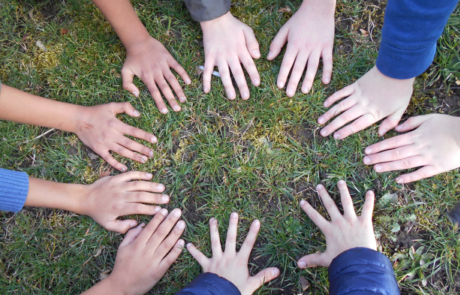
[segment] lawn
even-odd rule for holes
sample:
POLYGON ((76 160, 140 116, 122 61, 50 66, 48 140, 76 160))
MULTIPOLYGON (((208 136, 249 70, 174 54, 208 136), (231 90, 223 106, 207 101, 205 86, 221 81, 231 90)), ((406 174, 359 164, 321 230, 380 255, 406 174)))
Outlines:
MULTIPOLYGON (((205 95, 202 90, 201 77, 197 67, 205 63, 199 24, 192 20, 182 0, 131 1, 152 36, 160 40, 189 73, 193 85, 183 87, 188 100, 179 113, 160 114, 144 84, 136 81, 142 92, 139 99, 122 90, 120 73, 126 53, 119 39, 90 0, 49 1, 1 0, 0 8, 0 82, 51 99, 89 106, 110 102, 130 102, 143 113, 140 119, 120 116, 124 122, 154 133, 160 142, 151 146, 155 152, 154 159, 142 164, 118 157, 129 169, 153 172, 155 181, 165 184, 171 201, 167 208, 182 208, 187 227, 184 239, 210 255, 208 220, 212 217, 219 219, 221 233, 225 233, 230 212, 240 213, 239 242, 243 241, 251 221, 257 217, 263 224, 250 263, 251 273, 272 265, 281 268, 281 277, 259 289, 259 294, 302 294, 299 284, 301 276, 312 284, 303 294, 328 294, 327 270, 323 268, 301 270, 296 267, 296 260, 305 254, 325 249, 325 240, 320 231, 301 210, 298 203, 303 198, 309 200, 321 213, 325 211, 314 189, 316 184, 323 183, 339 203, 336 184, 339 179, 347 180, 356 208, 361 209, 365 192, 370 189, 376 192, 375 228, 380 250, 392 259, 402 294, 456 294, 460 292, 460 234, 446 215, 460 199, 460 174, 459 169, 408 185, 398 185, 394 180, 398 173, 377 173, 362 163, 364 147, 381 140, 375 125, 342 141, 321 137, 316 119, 326 111, 322 104, 328 95, 356 80, 372 67, 377 56, 385 6, 385 0, 342 0, 337 3, 333 79, 326 87, 317 78, 312 92, 306 95, 299 92, 291 99, 275 86, 283 54, 271 63, 262 58, 256 62, 262 80, 260 88, 252 87, 250 100, 227 101, 221 82, 214 77, 211 92, 205 95), (47 48, 46 53, 35 45, 40 40, 47 48)), ((111 271, 122 235, 108 232, 89 218, 58 210, 26 208, 16 214, 0 212, 0 294, 76 294, 89 288, 111 271)), ((102 159, 98 158, 73 134, 54 130, 38 138, 49 129, 0 121, 0 167, 27 172, 30 176, 68 183, 93 183, 108 166, 102 159)), ((438 52, 432 66, 416 80, 413 98, 405 117, 436 112, 460 116, 460 10, 458 6, 438 44, 438 52)), ((250 0, 234 1, 231 12, 253 28, 261 46, 262 55, 266 56, 270 42, 279 29, 299 6, 301 1, 250 0)), ((185 249, 181 256, 151 294, 173 294, 200 273, 200 267, 185 249)), ((148 216, 134 216, 139 220, 148 221, 148 216)), ((395 136, 396 132, 390 132, 385 137, 395 136)))

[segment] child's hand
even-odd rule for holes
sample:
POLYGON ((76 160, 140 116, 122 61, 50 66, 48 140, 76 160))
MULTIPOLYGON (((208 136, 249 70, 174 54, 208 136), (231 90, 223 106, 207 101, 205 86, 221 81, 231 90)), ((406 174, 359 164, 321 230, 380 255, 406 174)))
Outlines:
POLYGON ((242 99, 247 100, 250 96, 249 89, 247 85, 245 76, 241 66, 243 64, 254 86, 259 86, 260 82, 260 77, 254 62, 253 58, 258 59, 260 56, 259 46, 252 29, 234 17, 228 12, 220 17, 211 21, 201 22, 201 26, 203 31, 203 36, 205 56, 205 62, 203 74, 203 88, 205 93, 209 92, 211 88, 211 79, 214 66, 218 67, 223 85, 225 87, 228 98, 232 100, 236 98, 236 94, 230 74, 229 67, 234 77, 239 89, 242 99))
POLYGON ((331 219, 330 223, 322 216, 306 201, 302 200, 300 204, 302 208, 313 222, 319 227, 325 236, 327 245, 325 252, 312 254, 303 257, 299 259, 298 264, 300 268, 320 266, 328 267, 334 258, 346 251, 353 248, 360 247, 369 248, 375 250, 377 249, 372 222, 372 217, 374 202, 374 194, 371 190, 367 192, 366 197, 361 216, 357 216, 354 209, 352 200, 349 194, 346 182, 341 180, 338 183, 344 215, 341 214, 336 205, 322 185, 317 186, 318 192, 331 219))
POLYGON ((424 166, 419 170, 399 176, 396 180, 399 183, 407 183, 426 178, 460 167, 460 118, 452 116, 436 114, 420 116, 410 118, 405 122, 394 129, 399 132, 404 132, 418 128, 409 133, 391 138, 372 145, 365 149, 366 156, 363 160, 366 165, 378 164, 373 167, 376 172, 383 172, 407 169, 424 166))
POLYGON ((133 82, 133 77, 137 76, 146 84, 160 112, 164 114, 169 113, 161 95, 162 93, 173 110, 177 112, 182 109, 177 102, 170 88, 170 85, 181 102, 185 102, 186 97, 180 85, 175 76, 171 71, 170 68, 174 69, 181 77, 186 84, 190 84, 191 81, 188 75, 181 65, 175 60, 164 46, 156 39, 151 37, 145 41, 136 43, 127 47, 127 57, 122 69, 123 88, 138 97, 140 92, 133 82))
POLYGON ((346 99, 337 104, 318 119, 318 124, 324 124, 337 115, 337 118, 321 130, 320 134, 325 137, 329 135, 349 122, 354 121, 354 122, 342 128, 334 134, 334 139, 343 139, 350 135, 362 130, 368 127, 378 121, 386 118, 381 124, 379 128, 379 135, 382 136, 388 131, 392 129, 398 124, 409 103, 413 88, 413 83, 414 79, 398 80, 383 75, 375 66, 356 82, 335 93, 325 101, 324 106, 329 107, 334 103, 346 97, 346 99))
POLYGON ((153 143, 157 143, 157 138, 152 134, 126 124, 119 120, 115 115, 125 113, 133 117, 140 117, 139 112, 132 107, 130 103, 110 103, 108 104, 89 107, 85 107, 75 131, 80 140, 98 154, 109 164, 120 171, 127 171, 127 167, 122 164, 113 158, 109 151, 112 151, 123 156, 142 163, 146 162, 148 158, 153 156, 153 151, 147 147, 124 136, 127 135, 132 136, 153 143))
POLYGON ((133 220, 118 220, 117 218, 121 216, 137 214, 153 215, 160 210, 160 207, 145 204, 165 204, 169 202, 169 196, 161 194, 166 187, 162 184, 147 182, 152 178, 152 174, 143 172, 131 171, 120 175, 103 177, 92 184, 85 187, 79 206, 78 213, 92 217, 95 221, 108 230, 123 233, 137 225, 137 221, 133 220))
POLYGON ((184 231, 186 225, 184 221, 178 221, 182 212, 178 209, 174 209, 165 220, 167 213, 167 209, 162 209, 153 218, 143 229, 143 224, 129 231, 120 245, 117 254, 113 271, 108 277, 95 286, 93 291, 100 290, 92 293, 97 294, 145 294, 159 281, 181 253, 184 245, 184 241, 179 239, 184 231))
POLYGON ((238 219, 238 213, 232 213, 227 234, 227 240, 225 246, 225 252, 222 251, 217 221, 213 217, 210 221, 210 228, 212 251, 213 258, 208 258, 202 253, 192 244, 187 244, 187 249, 203 268, 203 272, 208 272, 213 273, 230 281, 238 288, 242 295, 252 294, 256 290, 265 283, 275 279, 279 274, 279 270, 273 267, 265 269, 261 271, 253 277, 249 276, 248 265, 249 257, 257 237, 258 232, 260 228, 260 223, 257 219, 252 223, 249 233, 238 253, 236 251, 236 246, 238 219))
POLYGON ((335 0, 305 0, 299 9, 279 31, 270 46, 270 51, 267 57, 268 60, 273 60, 280 52, 287 41, 288 43, 276 84, 280 89, 284 87, 292 67, 292 71, 286 92, 289 97, 294 96, 301 77, 308 62, 306 74, 301 90, 304 93, 308 93, 311 88, 318 68, 320 57, 323 59, 323 74, 322 79, 323 83, 327 84, 331 81, 332 67, 332 56, 334 37, 334 22, 335 0))

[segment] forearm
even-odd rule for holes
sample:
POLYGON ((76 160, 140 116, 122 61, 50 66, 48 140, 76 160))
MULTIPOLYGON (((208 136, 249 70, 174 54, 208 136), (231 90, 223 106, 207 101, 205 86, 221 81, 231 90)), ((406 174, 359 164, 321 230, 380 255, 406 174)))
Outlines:
POLYGON ((111 295, 127 295, 129 294, 124 292, 119 288, 117 288, 116 285, 112 283, 110 276, 108 278, 104 279, 98 283, 88 290, 81 294, 82 295, 106 295, 104 294, 111 295))
POLYGON ((85 186, 78 184, 66 184, 29 177, 29 190, 26 201, 24 206, 36 207, 53 208, 60 209, 82 214, 81 205, 83 202, 85 186))
POLYGON ((77 129, 78 119, 84 107, 48 99, 30 94, 2 84, 2 90, 0 94, 0 119, 21 123, 59 129, 64 131, 75 132, 77 129))
POLYGON ((321 15, 328 16, 332 14, 333 15, 334 15, 336 6, 336 0, 303 0, 303 1, 299 9, 300 11, 305 9, 314 10, 309 12, 321 15))
POLYGON ((92 0, 95 5, 99 8, 111 25, 128 51, 131 45, 140 42, 142 42, 150 38, 150 35, 138 17, 129 1, 130 0, 92 0))

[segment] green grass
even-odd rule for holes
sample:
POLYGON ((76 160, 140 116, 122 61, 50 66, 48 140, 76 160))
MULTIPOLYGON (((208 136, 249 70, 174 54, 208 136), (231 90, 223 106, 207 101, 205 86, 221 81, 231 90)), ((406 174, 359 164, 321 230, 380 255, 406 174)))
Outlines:
MULTIPOLYGON (((298 203, 304 197, 321 211, 325 212, 313 188, 321 182, 338 198, 336 183, 339 179, 347 180, 357 208, 361 208, 365 191, 373 188, 378 196, 374 221, 380 249, 391 258, 399 257, 394 267, 403 294, 455 294, 459 292, 460 242, 458 233, 445 214, 460 200, 460 174, 457 170, 409 185, 398 185, 393 181, 397 173, 378 174, 362 164, 363 148, 382 139, 377 136, 377 125, 341 141, 321 138, 316 120, 325 110, 321 105, 328 95, 354 81, 371 68, 377 55, 384 5, 378 1, 340 1, 337 6, 333 81, 326 87, 316 80, 312 93, 288 98, 275 84, 283 55, 271 63, 263 59, 256 61, 262 80, 260 88, 252 87, 250 101, 228 101, 220 81, 214 78, 211 93, 203 95, 201 81, 195 69, 204 63, 200 26, 192 20, 182 1, 132 1, 137 13, 152 35, 163 43, 190 74, 193 85, 183 87, 189 102, 182 104, 183 112, 160 115, 143 83, 137 80, 142 95, 138 100, 123 90, 118 76, 125 57, 125 50, 108 23, 90 1, 0 1, 0 79, 3 83, 41 96, 82 105, 94 105, 115 101, 129 101, 144 114, 139 120, 122 116, 125 122, 146 130, 152 130, 159 139, 154 160, 141 164, 121 159, 129 168, 154 172, 154 180, 165 184, 172 198, 168 208, 181 207, 188 226, 184 238, 210 254, 208 223, 210 216, 220 220, 221 233, 225 233, 230 212, 237 211, 241 217, 239 242, 243 241, 251 221, 258 217, 262 222, 262 228, 252 256, 250 268, 253 273, 266 266, 277 266, 282 270, 280 278, 262 288, 258 294, 300 294, 298 281, 301 276, 310 281, 312 287, 305 293, 328 294, 327 270, 323 268, 299 270, 295 261, 304 254, 325 249, 324 236, 301 210, 298 203), (375 24, 371 38, 361 36, 359 29, 370 30, 370 17, 375 24), (38 39, 49 48, 46 56, 34 45, 38 39), (397 202, 385 202, 384 194, 397 194, 397 202), (69 34, 60 35, 60 29, 69 29, 69 34)), ((111 270, 122 235, 107 232, 89 218, 58 210, 27 208, 16 214, 0 212, 0 294, 77 294, 98 282, 101 274, 111 270)), ((55 131, 37 140, 27 142, 48 129, 0 121, 0 167, 24 171, 33 176, 68 183, 92 183, 107 166, 102 160, 91 161, 83 144, 73 134, 55 131)), ((458 26, 460 14, 458 7, 439 43, 439 49, 434 63, 426 73, 417 78, 413 100, 408 110, 410 115, 449 111, 444 99, 459 101, 458 81, 460 34, 458 26)), ((290 16, 277 11, 283 7, 298 8, 300 1, 234 1, 232 12, 255 30, 264 57, 273 37, 290 16)), ((159 284, 152 289, 151 294, 172 294, 191 281, 200 271, 199 265, 185 251, 159 284)), ((137 216, 139 220, 147 221, 149 217, 137 216)))

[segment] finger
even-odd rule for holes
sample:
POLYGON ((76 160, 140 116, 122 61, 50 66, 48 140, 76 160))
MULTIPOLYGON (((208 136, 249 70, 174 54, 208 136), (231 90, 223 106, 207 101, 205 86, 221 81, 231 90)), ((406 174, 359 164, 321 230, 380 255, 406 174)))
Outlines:
MULTIPOLYGON (((236 83, 238 86, 240 94, 243 100, 248 100, 250 95, 249 91, 244 73, 240 63, 239 59, 235 58, 231 58, 233 59, 230 59, 229 65, 236 83)), ((233 84, 232 87, 233 89, 233 84)))
MULTIPOLYGON (((143 130, 123 123, 124 124, 124 128, 122 129, 122 133, 126 135, 127 135, 147 141, 152 143, 156 143, 157 139, 154 135, 143 130)), ((145 149, 144 150, 146 155, 151 156, 153 156, 153 151, 145 149)))
POLYGON ((187 249, 189 252, 200 265, 203 269, 207 267, 209 263, 209 259, 200 251, 192 244, 190 243, 188 244, 187 245, 187 249))
POLYGON ((405 111, 405 108, 402 109, 389 116, 380 124, 379 129, 379 136, 383 136, 384 135, 390 130, 396 127, 401 119, 405 111))
POLYGON ((280 70, 277 80, 277 87, 281 89, 284 87, 287 80, 289 74, 298 54, 298 50, 293 47, 288 45, 287 49, 283 58, 283 59, 280 70))
POLYGON ((121 208, 115 207, 115 212, 118 216, 122 216, 138 214, 145 215, 154 215, 159 211, 160 211, 161 207, 157 206, 146 205, 141 203, 127 202, 125 202, 121 208))
POLYGON ((318 266, 329 267, 330 263, 331 263, 331 259, 327 257, 328 256, 324 253, 317 253, 313 254, 307 255, 299 259, 298 264, 298 268, 314 267, 318 266))
POLYGON ((186 101, 186 97, 182 89, 182 88, 174 75, 171 71, 167 70, 166 72, 165 70, 164 76, 169 84, 172 88, 181 103, 185 102, 186 101))
POLYGON ((314 51, 310 54, 310 55, 308 59, 308 64, 306 73, 304 81, 302 85, 302 92, 307 94, 310 90, 314 81, 319 64, 320 54, 320 52, 314 51))
POLYGON ((157 87, 155 81, 154 83, 153 79, 149 81, 144 81, 152 96, 157 107, 161 113, 166 114, 168 113, 168 110, 164 102, 160 92, 157 87))
MULTIPOLYGON (((189 76, 183 67, 173 58, 172 58, 168 60, 168 65, 179 75, 186 84, 191 84, 191 80, 189 76)), ((176 80, 177 82, 177 79, 176 80)), ((177 92, 176 93, 177 95, 177 92)))
POLYGON ((161 91, 171 107, 175 112, 177 112, 181 110, 181 108, 175 98, 174 95, 171 90, 163 75, 158 75, 155 79, 155 81, 161 91))
POLYGON ((212 73, 214 69, 215 62, 213 58, 211 57, 206 57, 203 73, 203 89, 205 93, 208 93, 210 91, 211 87, 211 81, 212 73))
POLYGON ((251 56, 256 59, 260 58, 260 54, 259 45, 257 40, 253 31, 250 27, 247 27, 243 29, 243 31, 245 38, 247 48, 251 56))
POLYGON ((259 86, 260 84, 260 76, 253 60, 249 54, 245 53, 241 53, 239 59, 240 57, 241 62, 248 73, 253 85, 255 86, 259 86))
POLYGON ((127 90, 128 91, 132 94, 137 97, 139 97, 139 90, 135 85, 133 82, 134 74, 132 71, 125 68, 124 67, 121 71, 122 81, 123 85, 123 89, 127 90))
POLYGON ((106 230, 115 232, 120 233, 125 233, 129 230, 137 225, 137 221, 135 220, 120 220, 116 219, 106 224, 104 227, 106 230))
POLYGON ((359 105, 354 105, 354 106, 347 110, 322 129, 320 133, 323 136, 327 136, 348 123, 358 118, 364 114, 364 112, 363 108, 359 105))
POLYGON ((323 50, 321 54, 322 56, 323 67, 323 71, 322 80, 324 84, 329 84, 331 80, 333 65, 333 50, 332 48, 328 48, 323 50))
POLYGON ((366 196, 365 203, 364 203, 361 215, 361 218, 365 220, 372 221, 373 210, 374 208, 375 196, 373 191, 368 191, 366 194, 366 196))
POLYGON ((403 159, 418 155, 418 151, 417 150, 413 145, 408 145, 410 146, 405 146, 388 151, 385 151, 380 153, 374 154, 364 157, 363 161, 365 165, 370 165, 374 164, 379 163, 394 161, 403 159))
MULTIPOLYGON (((155 192, 159 193, 164 191, 166 187, 162 184, 144 181, 130 181, 125 187, 127 191, 140 191, 151 192, 155 192)), ((150 173, 146 173, 144 174, 148 174, 150 173)), ((133 180, 136 178, 132 178, 133 180)), ((152 177, 148 178, 151 179, 151 178, 152 177)), ((139 172, 142 173, 144 172, 139 172)))
POLYGON ((235 99, 236 95, 232 82, 228 65, 226 60, 219 60, 218 62, 218 66, 219 72, 221 76, 221 80, 226 91, 227 97, 231 100, 235 99))
POLYGON ((251 294, 265 283, 266 283, 278 277, 280 273, 279 269, 275 267, 271 267, 263 270, 258 273, 254 276, 249 278, 249 282, 251 291, 250 294, 251 294))
POLYGON ((338 140, 340 139, 344 139, 350 135, 351 135, 367 128, 373 124, 378 121, 372 114, 368 113, 362 116, 350 124, 341 129, 334 134, 334 138, 338 140))
POLYGON ((412 138, 411 133, 401 135, 390 138, 369 146, 365 150, 366 155, 378 153, 384 150, 387 150, 396 148, 412 144, 413 142, 412 138))
POLYGON ((309 56, 308 52, 301 51, 297 56, 291 73, 291 74, 288 85, 287 84, 286 92, 287 96, 292 97, 294 96, 297 89, 298 84, 303 73, 309 56))
POLYGON ((168 203, 170 199, 168 195, 159 194, 155 194, 144 192, 129 192, 131 193, 127 193, 127 196, 125 202, 128 203, 133 204, 137 203, 144 204, 164 204, 168 203))
MULTIPOLYGON (((175 225, 178 221, 181 215, 181 210, 177 208, 173 210, 172 210, 170 214, 168 216, 159 226, 148 242, 150 249, 154 250, 155 249, 162 243, 169 234, 175 225)), ((185 229, 185 225, 184 223, 184 227, 185 229)))
POLYGON ((332 221, 336 220, 337 219, 342 218, 342 215, 338 209, 336 204, 335 203, 329 195, 326 189, 321 184, 317 186, 317 190, 319 195, 321 198, 326 209, 330 216, 332 221))
POLYGON ((164 257, 174 246, 177 242, 184 231, 186 226, 185 222, 183 220, 179 220, 172 231, 158 247, 154 255, 160 257, 164 257))
MULTIPOLYGON (((122 242, 120 243, 119 248, 126 246, 132 243, 139 235, 142 232, 143 228, 146 225, 143 223, 137 226, 138 227, 133 228, 130 230, 128 232, 125 236, 122 242)), ((137 222, 136 223, 137 225, 137 222)))
POLYGON ((397 132, 404 132, 415 129, 431 118, 431 116, 429 115, 422 115, 424 116, 420 116, 412 117, 407 120, 406 121, 395 128, 397 132))
POLYGON ((255 219, 251 225, 249 232, 245 240, 238 253, 238 255, 247 260, 248 260, 253 248, 256 241, 257 237, 260 227, 260 221, 255 219))
POLYGON ((125 113, 132 117, 138 117, 140 116, 140 112, 135 109, 129 102, 126 102, 122 103, 111 103, 109 104, 113 114, 120 114, 125 113))
POLYGON ((344 217, 350 220, 351 219, 356 218, 356 214, 354 208, 352 199, 349 193, 348 188, 345 181, 341 180, 338 183, 339 193, 340 191, 342 205, 344 212, 344 217))
POLYGON ((356 100, 350 97, 350 98, 344 100, 340 102, 330 109, 323 115, 318 118, 318 122, 319 124, 323 124, 327 122, 334 117, 351 108, 356 105, 356 100))
POLYGON ((138 237, 137 239, 142 245, 146 244, 155 232, 164 219, 165 219, 168 212, 166 209, 160 209, 155 215, 150 222, 146 225, 141 233, 138 237))
POLYGON ((210 232, 211 242, 212 254, 213 258, 220 259, 222 256, 222 249, 221 245, 219 232, 218 227, 218 223, 216 219, 211 217, 210 222, 210 232))
POLYGON ((273 40, 270 46, 269 52, 267 56, 267 60, 272 60, 277 57, 281 50, 284 46, 287 41, 288 33, 290 31, 283 26, 279 31, 273 40))
POLYGON ((423 166, 428 164, 426 160, 423 156, 415 156, 407 158, 391 162, 383 163, 378 164, 374 166, 374 170, 379 173, 391 171, 393 171, 409 169, 423 166))
POLYGON ((109 152, 110 151, 105 151, 101 153, 97 151, 96 151, 107 163, 116 169, 120 171, 125 172, 127 171, 127 167, 116 160, 113 157, 109 152))
POLYGON ((400 184, 413 182, 419 180, 431 177, 438 174, 442 172, 432 166, 425 166, 413 172, 406 174, 404 174, 396 178, 396 182, 400 184))
POLYGON ((130 171, 125 173, 114 176, 113 175, 114 179, 121 181, 126 182, 136 179, 143 180, 149 180, 154 176, 150 173, 149 173, 138 171, 130 171))
POLYGON ((330 224, 327 220, 310 205, 307 201, 303 200, 301 200, 300 205, 301 207, 311 220, 324 232, 324 231, 330 224))
POLYGON ((141 163, 146 163, 148 159, 148 157, 141 155, 130 150, 126 148, 121 145, 117 144, 113 144, 109 146, 109 149, 115 153, 127 158, 137 161, 141 163))
POLYGON ((153 157, 153 151, 147 147, 135 141, 123 136, 119 136, 116 140, 116 143, 132 151, 139 152, 137 153, 143 154, 148 157, 153 157))
POLYGON ((160 262, 159 267, 159 272, 157 276, 162 277, 171 266, 177 259, 180 255, 181 254, 184 247, 185 242, 182 240, 178 240, 173 248, 165 258, 160 262))
POLYGON ((236 241, 237 235, 238 219, 238 215, 236 212, 232 212, 230 218, 229 225, 227 233, 227 237, 225 247, 225 252, 228 254, 232 255, 231 258, 236 252, 236 241))
POLYGON ((327 98, 325 102, 324 101, 324 106, 327 107, 331 106, 333 104, 337 101, 345 97, 351 96, 354 92, 356 87, 356 84, 354 83, 334 93, 334 94, 327 98))

